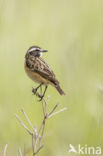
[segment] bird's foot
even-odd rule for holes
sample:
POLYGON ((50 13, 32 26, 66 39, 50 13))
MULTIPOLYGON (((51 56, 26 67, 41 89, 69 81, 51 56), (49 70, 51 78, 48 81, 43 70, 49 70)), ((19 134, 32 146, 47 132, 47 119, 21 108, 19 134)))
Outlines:
POLYGON ((42 101, 44 96, 42 95, 39 100, 39 102, 42 101))
POLYGON ((37 88, 32 88, 32 93, 33 91, 34 95, 37 93, 37 88))
POLYGON ((45 95, 41 95, 37 92, 38 88, 32 88, 32 90, 33 94, 37 96, 39 99, 38 101, 42 101, 44 96, 45 95))

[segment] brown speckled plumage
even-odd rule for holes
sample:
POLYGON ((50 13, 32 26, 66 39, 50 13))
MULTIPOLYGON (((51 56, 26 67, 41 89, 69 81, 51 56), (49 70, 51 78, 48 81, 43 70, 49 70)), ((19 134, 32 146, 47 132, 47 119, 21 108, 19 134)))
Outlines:
MULTIPOLYGON (((39 47, 37 46, 33 46, 29 48, 26 54, 25 59, 25 70, 28 76, 34 81, 40 83, 42 83, 47 86, 50 84, 54 86, 58 91, 62 96, 64 93, 60 87, 59 85, 59 81, 56 79, 55 75, 49 66, 43 59, 43 58, 40 57, 40 52, 41 54, 43 50, 39 47)), ((45 50, 44 51, 45 53, 45 50)))

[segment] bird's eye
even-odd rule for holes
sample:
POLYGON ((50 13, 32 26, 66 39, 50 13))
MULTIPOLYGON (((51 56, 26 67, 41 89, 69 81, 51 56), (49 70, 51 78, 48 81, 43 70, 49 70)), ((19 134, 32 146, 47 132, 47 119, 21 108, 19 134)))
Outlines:
POLYGON ((33 51, 29 53, 31 54, 29 55, 33 55, 33 51))

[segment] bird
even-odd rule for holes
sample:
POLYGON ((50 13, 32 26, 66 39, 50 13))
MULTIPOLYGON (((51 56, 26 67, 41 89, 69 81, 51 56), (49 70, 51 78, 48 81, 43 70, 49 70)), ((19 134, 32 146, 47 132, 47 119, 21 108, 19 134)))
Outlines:
POLYGON ((38 46, 31 46, 27 51, 25 57, 25 59, 24 68, 27 74, 34 82, 39 83, 39 85, 36 89, 36 93, 38 89, 43 85, 45 86, 45 89, 42 96, 41 95, 40 101, 42 100, 45 95, 46 91, 48 87, 48 85, 52 85, 59 93, 61 95, 65 95, 64 91, 61 89, 59 81, 57 80, 55 75, 51 68, 50 67, 45 61, 42 57, 42 53, 43 54, 47 52, 49 51, 47 50, 45 50, 41 48, 38 46))

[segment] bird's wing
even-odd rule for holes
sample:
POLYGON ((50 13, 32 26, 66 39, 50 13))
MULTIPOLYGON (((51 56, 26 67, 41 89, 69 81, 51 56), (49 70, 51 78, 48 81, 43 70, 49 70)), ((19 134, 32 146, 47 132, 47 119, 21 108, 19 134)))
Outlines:
POLYGON ((40 57, 38 59, 37 57, 35 61, 34 59, 34 69, 33 70, 39 74, 46 79, 47 79, 55 85, 58 85, 59 84, 58 80, 56 80, 55 74, 53 72, 50 68, 48 64, 40 57))

